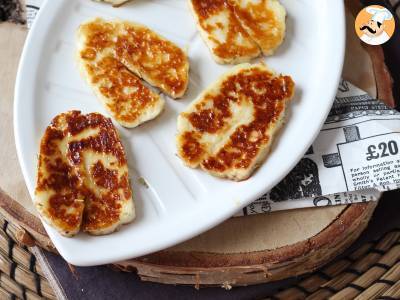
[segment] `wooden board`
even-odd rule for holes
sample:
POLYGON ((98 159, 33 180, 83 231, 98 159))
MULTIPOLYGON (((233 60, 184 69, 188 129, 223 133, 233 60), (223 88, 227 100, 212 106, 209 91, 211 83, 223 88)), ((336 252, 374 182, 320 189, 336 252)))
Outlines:
POLYGON ((133 260, 124 261, 115 265, 121 269, 128 271, 137 271, 142 279, 152 281, 171 284, 192 284, 196 286, 213 285, 220 285, 226 288, 231 286, 255 284, 277 280, 310 272, 318 268, 339 254, 353 242, 365 228, 375 208, 377 203, 372 202, 343 207, 313 208, 273 213, 269 215, 260 215, 237 219, 231 219, 211 230, 185 243, 157 253, 133 260), (312 236, 313 230, 318 232, 312 236))
MULTIPOLYGON (((349 205, 288 211, 231 219, 211 230, 191 240, 166 250, 137 259, 118 263, 114 266, 127 271, 137 271, 142 279, 175 284, 216 285, 244 285, 280 279, 310 271, 324 264, 355 240, 365 227, 377 203, 349 205)), ((0 110, 0 141, 2 148, 0 159, 0 212, 22 228, 18 238, 26 245, 37 245, 55 251, 40 222, 26 189, 19 167, 15 151, 12 123, 12 106, 14 82, 18 60, 26 34, 26 29, 11 24, 0 24, 0 75, 2 79, 0 86, 1 103, 0 110)), ((352 32, 353 22, 348 14, 348 38, 344 77, 376 97, 377 88, 382 98, 389 101, 391 96, 390 79, 383 63, 383 55, 380 47, 370 47, 365 50, 352 32)))

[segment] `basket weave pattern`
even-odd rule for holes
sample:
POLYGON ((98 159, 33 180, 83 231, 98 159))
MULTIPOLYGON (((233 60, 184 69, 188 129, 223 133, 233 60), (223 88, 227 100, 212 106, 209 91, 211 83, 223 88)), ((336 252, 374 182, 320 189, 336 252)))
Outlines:
POLYGON ((0 231, 0 299, 56 299, 52 290, 40 267, 37 263, 36 258, 32 252, 27 247, 16 242, 16 236, 18 229, 16 226, 9 222, 0 214, 0 225, 2 229, 0 231))
POLYGON ((384 235, 380 239, 365 244, 349 255, 324 267, 320 270, 315 272, 299 283, 274 295, 272 299, 366 299, 400 299, 400 229, 394 229, 384 235))
MULTIPOLYGON (((378 299, 400 299, 400 229, 393 229, 377 240, 366 243, 347 256, 336 261, 311 274, 297 284, 275 294, 271 299, 378 299)), ((0 223, 1 227, 0 234, 0 299, 55 299, 54 294, 35 257, 29 248, 16 242, 16 235, 19 229, 0 215, 0 223)))

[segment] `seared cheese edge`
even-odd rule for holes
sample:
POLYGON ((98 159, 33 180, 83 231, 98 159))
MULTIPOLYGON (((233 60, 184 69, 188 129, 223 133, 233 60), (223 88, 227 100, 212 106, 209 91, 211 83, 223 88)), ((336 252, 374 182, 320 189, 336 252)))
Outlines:
POLYGON ((133 128, 147 121, 154 119, 163 111, 165 103, 164 99, 154 91, 144 85, 136 75, 131 73, 127 68, 122 65, 116 67, 121 68, 121 72, 113 72, 115 78, 108 78, 103 75, 101 80, 94 82, 94 79, 101 73, 108 72, 102 66, 101 62, 114 60, 115 65, 120 63, 115 57, 115 52, 113 48, 104 49, 96 54, 95 60, 89 60, 82 58, 82 51, 86 50, 87 37, 85 33, 87 25, 102 19, 95 19, 82 24, 79 28, 77 34, 77 45, 76 60, 81 75, 107 110, 116 121, 123 126, 129 128, 133 128), (112 83, 113 80, 118 83, 125 81, 130 81, 130 84, 125 86, 121 92, 116 96, 106 94, 113 88, 112 83), (146 105, 137 105, 141 101, 148 101, 146 105))
POLYGON ((75 169, 71 167, 67 159, 64 155, 67 151, 69 135, 63 133, 66 128, 65 121, 62 114, 53 119, 52 123, 47 127, 41 140, 38 163, 37 176, 37 182, 35 190, 33 202, 40 215, 44 221, 65 236, 71 237, 79 232, 82 221, 84 206, 84 201, 78 190, 82 184, 82 181, 75 169))
MULTIPOLYGON (((201 133, 200 146, 203 150, 201 156, 194 160, 186 159, 184 151, 185 133, 192 132, 199 133, 186 116, 198 110, 196 106, 202 103, 204 108, 212 108, 212 105, 204 104, 204 95, 217 94, 221 85, 228 77, 253 68, 259 68, 271 72, 264 64, 251 65, 246 63, 234 67, 228 72, 221 76, 217 81, 213 83, 207 88, 178 116, 176 142, 178 152, 178 156, 182 159, 185 165, 192 168, 200 168, 214 176, 226 178, 238 181, 247 179, 254 171, 265 159, 269 152, 275 136, 284 123, 285 119, 287 102, 292 98, 293 94, 282 100, 278 105, 283 105, 283 109, 274 121, 271 122, 265 133, 269 138, 268 142, 259 144, 258 153, 256 156, 246 168, 229 168, 222 171, 218 171, 204 167, 204 161, 213 156, 221 149, 230 138, 231 134, 239 127, 247 124, 253 120, 253 105, 245 102, 238 104, 230 103, 230 108, 232 115, 222 135, 219 134, 201 133)), ((194 143, 192 146, 197 147, 194 143)))
POLYGON ((286 8, 277 0, 257 0, 253 1, 241 0, 231 0, 235 14, 242 26, 261 49, 264 55, 271 56, 282 43, 285 37, 286 27, 286 8))
POLYGON ((225 9, 206 19, 203 24, 193 5, 193 0, 188 0, 190 10, 194 18, 201 37, 209 49, 214 60, 220 64, 236 64, 248 62, 253 58, 259 56, 261 52, 257 44, 245 33, 243 27, 233 33, 228 33, 229 29, 231 25, 230 22, 237 22, 236 26, 241 28, 241 26, 231 10, 226 7, 225 9), (235 36, 234 40, 227 42, 227 34, 234 34, 235 36), (221 52, 232 52, 236 49, 238 53, 219 53, 219 48, 221 49, 225 48, 227 50, 221 52), (213 28, 212 32, 208 32, 203 26, 208 26, 209 28, 213 28))

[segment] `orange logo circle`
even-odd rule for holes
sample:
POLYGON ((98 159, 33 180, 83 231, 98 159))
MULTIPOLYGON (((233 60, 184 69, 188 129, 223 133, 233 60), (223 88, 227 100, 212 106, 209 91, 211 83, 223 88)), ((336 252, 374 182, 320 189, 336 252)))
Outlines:
POLYGON ((390 11, 386 8, 382 6, 378 5, 372 5, 366 7, 360 11, 356 18, 355 23, 355 29, 358 36, 362 41, 370 45, 380 45, 388 41, 392 36, 395 30, 395 21, 390 11))

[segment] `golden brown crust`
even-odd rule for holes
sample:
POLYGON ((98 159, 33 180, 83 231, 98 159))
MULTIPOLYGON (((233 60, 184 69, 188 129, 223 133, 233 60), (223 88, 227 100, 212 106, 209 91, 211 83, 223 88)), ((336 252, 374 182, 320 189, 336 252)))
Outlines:
POLYGON ((164 92, 174 98, 179 98, 185 93, 188 83, 188 73, 189 65, 187 57, 184 51, 171 42, 161 37, 146 27, 127 22, 123 22, 123 34, 119 35, 115 45, 116 57, 119 59, 131 70, 154 86, 158 87, 164 92))
POLYGON ((278 0, 262 0, 255 2, 251 1, 233 0, 228 1, 232 6, 234 12, 243 27, 249 35, 258 45, 262 50, 263 54, 268 55, 272 54, 275 49, 282 43, 284 39, 286 26, 285 25, 285 20, 286 14, 285 10, 278 0))
POLYGON ((35 192, 35 203, 38 210, 48 223, 67 236, 77 233, 80 228, 91 233, 97 233, 102 230, 108 230, 120 222, 123 206, 132 201, 132 195, 126 167, 126 159, 124 150, 117 133, 111 121, 100 114, 94 113, 83 115, 78 111, 71 111, 56 116, 53 120, 43 136, 40 148, 37 185, 35 192), (103 162, 104 159, 109 165, 105 166, 103 162), (122 175, 117 171, 122 169, 122 175))
MULTIPOLYGON (((87 64, 86 67, 91 83, 95 85, 99 85, 99 90, 100 94, 111 101, 106 101, 106 106, 114 118, 123 125, 128 124, 136 124, 145 110, 155 109, 160 100, 159 96, 143 84, 139 78, 127 70, 125 66, 115 59, 110 56, 106 56, 94 65, 87 64)), ((87 54, 81 53, 82 57, 87 54)))
MULTIPOLYGON (((202 169, 209 171, 213 174, 223 174, 230 170, 247 170, 253 168, 255 160, 263 153, 265 147, 270 144, 273 138, 272 128, 278 126, 286 107, 286 102, 294 95, 294 81, 288 76, 276 75, 261 65, 246 66, 226 76, 218 85, 218 92, 212 89, 205 92, 199 99, 194 102, 195 111, 181 113, 180 118, 186 119, 190 125, 190 129, 180 132, 177 139, 178 154, 187 165, 195 167, 200 165, 202 169), (233 105, 240 107, 251 107, 251 119, 236 128, 232 128, 233 113, 232 109, 233 105), (204 137, 209 135, 230 136, 213 154, 207 150, 211 147, 208 141, 204 141, 204 137)), ((251 175, 246 171, 246 176, 251 175)), ((238 179, 246 179, 242 177, 238 179)))
POLYGON ((35 205, 41 215, 52 225, 65 235, 69 236, 78 233, 81 224, 84 206, 78 191, 82 183, 82 179, 76 172, 68 162, 67 158, 63 154, 59 146, 62 141, 67 138, 68 132, 59 126, 59 116, 57 116, 46 129, 41 141, 40 147, 36 187, 35 192, 35 205), (40 201, 42 194, 46 201, 40 201))
POLYGON ((259 56, 261 52, 266 55, 271 55, 278 46, 283 42, 286 28, 285 22, 286 12, 283 6, 276 0, 245 1, 237 0, 190 0, 190 4, 198 24, 201 35, 210 49, 215 60, 219 63, 237 63, 246 62, 255 57, 259 56))
POLYGON ((125 127, 135 127, 146 121, 153 119, 161 112, 164 106, 164 100, 156 93, 142 83, 142 81, 125 66, 117 56, 115 52, 117 38, 120 34, 121 28, 121 23, 106 22, 100 19, 96 19, 80 26, 78 30, 78 50, 77 57, 78 65, 83 76, 115 120, 125 127))
POLYGON ((82 40, 79 51, 81 58, 90 61, 99 56, 110 56, 114 58, 124 65, 127 69, 174 98, 181 97, 186 90, 188 83, 188 73, 189 65, 187 57, 184 51, 168 40, 162 37, 143 25, 130 22, 116 21, 108 21, 98 18, 81 25, 78 32, 82 40))
POLYGON ((259 47, 257 45, 249 36, 247 32, 243 29, 234 13, 232 7, 227 0, 191 0, 192 9, 206 41, 210 40, 210 49, 218 62, 225 63, 234 63, 247 61, 253 57, 257 57, 260 53, 259 47), (225 15, 226 22, 219 21, 215 22, 210 21, 218 15, 225 15), (225 38, 223 39, 216 37, 220 31, 225 33, 225 38))

